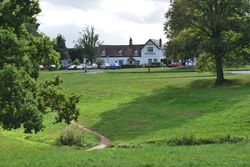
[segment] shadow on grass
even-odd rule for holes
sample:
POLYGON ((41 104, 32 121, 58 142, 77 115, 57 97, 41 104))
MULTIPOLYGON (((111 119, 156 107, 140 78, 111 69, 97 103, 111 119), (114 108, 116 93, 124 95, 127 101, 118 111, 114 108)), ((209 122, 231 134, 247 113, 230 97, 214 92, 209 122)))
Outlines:
POLYGON ((218 87, 218 88, 235 87, 245 87, 250 86, 250 81, 248 81, 240 79, 228 79, 221 85, 217 85, 215 84, 215 80, 207 79, 203 80, 205 79, 200 79, 196 80, 192 82, 188 85, 191 88, 213 88, 218 87))
POLYGON ((178 68, 161 68, 159 71, 159 68, 150 68, 150 72, 148 72, 148 68, 140 68, 141 71, 138 71, 138 68, 136 69, 131 68, 131 69, 114 70, 113 71, 109 70, 108 73, 115 73, 128 74, 133 73, 131 74, 135 73, 133 74, 142 73, 149 73, 147 74, 154 73, 152 74, 157 73, 175 73, 192 72, 200 72, 195 69, 196 68, 190 67, 182 67, 178 68), (131 71, 126 71, 126 70, 130 70, 131 71))
MULTIPOLYGON (((192 82, 185 87, 181 88, 172 86, 164 89, 155 91, 152 95, 135 99, 134 101, 126 104, 122 104, 116 109, 105 112, 100 115, 100 121, 92 127, 94 129, 104 134, 111 139, 112 142, 119 141, 131 141, 138 137, 143 138, 151 135, 158 131, 164 132, 163 137, 173 134, 175 128, 179 128, 185 131, 186 129, 185 125, 193 120, 208 114, 216 112, 222 112, 227 110, 240 101, 240 98, 236 98, 250 93, 250 90, 242 88, 239 81, 233 81, 232 86, 228 85, 223 88, 212 86, 214 81, 212 80, 197 80, 192 82)), ((250 82, 245 85, 250 86, 250 82)))

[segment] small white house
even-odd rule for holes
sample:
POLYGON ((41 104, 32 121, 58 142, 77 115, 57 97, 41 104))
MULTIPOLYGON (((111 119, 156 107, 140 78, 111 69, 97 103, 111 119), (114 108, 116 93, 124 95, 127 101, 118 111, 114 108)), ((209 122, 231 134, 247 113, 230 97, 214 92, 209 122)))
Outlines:
POLYGON ((119 65, 130 64, 138 64, 136 65, 149 64, 158 62, 162 62, 160 61, 165 58, 164 55, 164 51, 161 38, 158 40, 150 39, 144 44, 133 44, 132 40, 130 37, 129 44, 130 45, 101 45, 100 48, 100 59, 101 59, 106 63, 111 63, 109 64, 118 63, 119 65))

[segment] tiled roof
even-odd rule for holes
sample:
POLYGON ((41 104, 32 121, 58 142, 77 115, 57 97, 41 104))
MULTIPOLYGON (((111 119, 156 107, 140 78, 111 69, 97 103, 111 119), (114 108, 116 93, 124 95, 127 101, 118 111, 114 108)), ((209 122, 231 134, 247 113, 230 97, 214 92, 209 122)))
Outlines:
POLYGON ((129 45, 101 45, 100 48, 101 56, 102 54, 102 52, 105 51, 105 55, 107 56, 114 57, 140 57, 141 55, 141 50, 144 45, 132 45, 131 49, 129 45), (138 54, 135 54, 137 50, 138 54))
POLYGON ((141 51, 144 46, 149 42, 153 42, 153 43, 158 49, 162 49, 162 43, 161 39, 159 40, 154 39, 150 39, 144 44, 133 45, 132 43, 132 39, 130 37, 130 42, 128 42, 132 45, 101 45, 100 48, 100 54, 101 56, 118 57, 141 57, 141 51), (136 52, 137 50, 137 54, 136 52))

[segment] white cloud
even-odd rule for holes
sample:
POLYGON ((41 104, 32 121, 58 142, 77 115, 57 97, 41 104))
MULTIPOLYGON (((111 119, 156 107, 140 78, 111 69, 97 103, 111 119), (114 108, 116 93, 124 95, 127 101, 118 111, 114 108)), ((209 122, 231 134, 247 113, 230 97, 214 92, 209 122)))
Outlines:
MULTIPOLYGON (((150 38, 164 38, 163 28, 164 18, 164 13, 168 10, 169 3, 160 1, 150 0, 105 0, 99 1, 95 0, 96 8, 92 2, 89 9, 79 7, 81 3, 80 0, 77 0, 75 6, 72 0, 71 3, 61 1, 60 5, 57 6, 58 0, 51 1, 47 0, 42 0, 41 3, 42 12, 39 17, 40 25, 41 23, 40 30, 52 37, 56 37, 56 35, 60 33, 65 36, 68 46, 71 47, 74 45, 73 41, 77 40, 79 31, 86 25, 91 25, 95 27, 97 32, 100 36, 100 40, 104 41, 105 44, 127 44, 129 37, 133 38, 135 43, 145 43, 150 38)), ((82 4, 87 5, 86 1, 82 4)))

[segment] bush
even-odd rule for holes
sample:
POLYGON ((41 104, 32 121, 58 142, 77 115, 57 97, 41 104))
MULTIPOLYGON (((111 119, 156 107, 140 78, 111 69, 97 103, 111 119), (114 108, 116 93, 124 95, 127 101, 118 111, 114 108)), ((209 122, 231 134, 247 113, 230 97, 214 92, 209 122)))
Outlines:
POLYGON ((162 62, 156 62, 158 63, 145 64, 144 67, 147 68, 153 68, 162 67, 166 67, 166 65, 162 62))
POLYGON ((58 143, 63 145, 76 146, 86 146, 86 143, 84 141, 84 135, 83 130, 76 125, 71 125, 67 127, 66 127, 61 134, 58 140, 58 143))
POLYGON ((75 59, 73 62, 73 65, 80 65, 80 63, 79 59, 75 59))
POLYGON ((132 64, 134 65, 130 64, 124 64, 126 65, 122 65, 121 68, 138 68, 142 66, 138 65, 132 64))
POLYGON ((231 143, 235 143, 240 142, 247 139, 240 137, 232 137, 229 135, 225 136, 221 136, 212 138, 198 138, 196 137, 192 134, 185 133, 180 136, 181 137, 176 137, 168 140, 167 143, 168 145, 173 146, 191 145, 197 145, 212 144, 216 144, 231 143))

